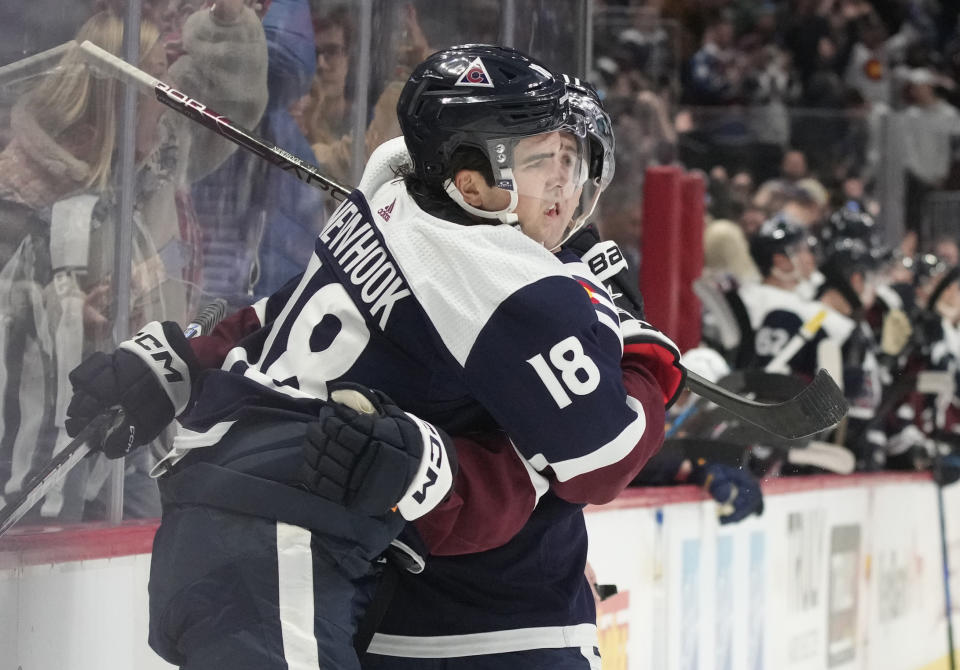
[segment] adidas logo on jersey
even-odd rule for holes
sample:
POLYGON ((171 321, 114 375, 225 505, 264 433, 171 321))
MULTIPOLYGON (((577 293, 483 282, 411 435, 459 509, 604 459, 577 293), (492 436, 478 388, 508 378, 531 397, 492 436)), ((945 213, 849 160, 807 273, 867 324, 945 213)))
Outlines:
POLYGON ((351 284, 359 288, 359 297, 363 304, 368 305, 370 317, 375 319, 380 312, 379 326, 382 330, 386 329, 388 319, 395 304, 412 294, 395 265, 391 255, 384 247, 369 214, 361 211, 357 204, 348 198, 333 214, 318 238, 327 245, 329 251, 351 284))
POLYGON ((457 86, 474 86, 495 88, 495 87, 487 70, 480 57, 477 57, 470 63, 458 79, 454 85, 457 86))
POLYGON ((389 205, 378 210, 378 214, 386 221, 389 222, 396 202, 395 198, 389 205))

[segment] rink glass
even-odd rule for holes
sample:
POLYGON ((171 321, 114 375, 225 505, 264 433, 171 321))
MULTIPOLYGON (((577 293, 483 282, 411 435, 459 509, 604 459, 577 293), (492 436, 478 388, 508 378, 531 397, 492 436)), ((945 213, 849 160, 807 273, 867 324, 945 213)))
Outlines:
MULTIPOLYGON (((590 78, 601 90, 617 134, 617 175, 604 194, 594 218, 605 235, 619 242, 634 263, 642 225, 639 218, 644 170, 652 165, 680 162, 715 179, 734 179, 743 169, 758 175, 774 172, 773 157, 788 147, 802 148, 815 172, 832 176, 848 168, 851 154, 837 138, 867 137, 860 166, 882 205, 880 228, 887 242, 902 238, 904 185, 896 110, 882 115, 770 106, 710 108, 681 104, 682 31, 674 19, 653 17, 648 9, 595 6, 582 0, 471 0, 454 4, 443 0, 330 2, 309 0, 315 28, 316 83, 312 119, 305 118, 306 98, 288 110, 310 138, 316 165, 345 184, 356 184, 369 151, 399 133, 394 110, 400 88, 412 67, 431 51, 457 43, 498 42, 530 52, 556 71, 590 78)), ((35 210, 14 204, 0 210, 0 339, 8 364, 0 373, 6 392, 0 419, 0 494, 9 498, 66 440, 61 428, 66 403, 64 359, 115 347, 115 332, 135 330, 147 318, 185 319, 209 297, 224 296, 235 309, 257 298, 257 283, 264 274, 259 244, 274 221, 270 215, 236 226, 235 203, 243 202, 262 179, 258 172, 228 163, 228 186, 192 183, 177 191, 177 208, 162 215, 169 228, 188 227, 192 201, 208 204, 208 215, 193 227, 198 237, 148 255, 150 239, 128 238, 129 249, 109 245, 123 188, 136 201, 136 186, 117 168, 107 186, 113 197, 95 213, 103 224, 57 248, 75 251, 90 243, 97 276, 71 265, 58 275, 50 267, 51 202, 35 210), (183 299, 152 300, 150 278, 161 275, 179 282, 183 299), (112 281, 114 257, 131 258, 129 282, 112 281), (120 329, 113 316, 119 304, 127 305, 128 320, 120 329), (78 335, 64 348, 64 334, 78 335), (21 248, 29 232, 33 242, 21 248)), ((15 134, 10 122, 15 105, 56 68, 64 52, 31 58, 71 40, 92 13, 93 2, 11 0, 0 4, 0 150, 6 150, 15 134)), ((109 499, 111 467, 90 460, 66 483, 62 509, 46 519, 35 514, 23 523, 119 519, 109 499)), ((157 19, 168 60, 179 55, 182 20, 203 3, 134 1, 112 3, 157 19)), ((159 513, 153 483, 140 477, 156 454, 144 448, 130 462, 113 470, 127 480, 125 515, 150 517, 159 513)), ((931 195, 922 224, 929 240, 950 227, 960 214, 960 200, 947 192, 931 195)), ((94 101, 88 112, 109 120, 115 134, 114 156, 136 140, 136 133, 121 134, 121 112, 122 86, 116 86, 109 103, 94 101)), ((321 226, 328 208, 322 206, 297 213, 312 226, 321 226)), ((588 183, 583 197, 592 200, 588 183)))

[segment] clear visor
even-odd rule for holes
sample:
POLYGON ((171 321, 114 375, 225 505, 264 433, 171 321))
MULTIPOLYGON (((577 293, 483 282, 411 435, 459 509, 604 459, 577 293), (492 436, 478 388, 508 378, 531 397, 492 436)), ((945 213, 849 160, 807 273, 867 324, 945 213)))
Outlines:
POLYGON ((496 185, 502 189, 515 192, 519 197, 537 199, 547 203, 562 203, 571 201, 587 181, 588 167, 588 149, 583 124, 572 124, 563 129, 520 138, 495 139, 488 142, 488 151, 496 185))
POLYGON ((802 240, 789 245, 785 248, 784 253, 793 265, 795 274, 801 279, 809 279, 817 270, 816 258, 812 252, 810 244, 806 240, 802 240))

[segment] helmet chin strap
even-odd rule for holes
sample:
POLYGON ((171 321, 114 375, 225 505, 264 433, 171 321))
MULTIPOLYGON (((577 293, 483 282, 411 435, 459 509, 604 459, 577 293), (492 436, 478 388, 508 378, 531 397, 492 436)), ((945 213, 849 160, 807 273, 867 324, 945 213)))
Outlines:
POLYGON ((518 217, 514 212, 518 204, 518 194, 511 178, 511 187, 508 191, 510 194, 510 203, 506 208, 496 211, 488 211, 477 208, 467 203, 459 189, 457 188, 452 179, 448 179, 444 184, 444 188, 449 197, 463 209, 469 213, 484 219, 496 219, 503 223, 510 225, 516 225, 520 223, 518 217))

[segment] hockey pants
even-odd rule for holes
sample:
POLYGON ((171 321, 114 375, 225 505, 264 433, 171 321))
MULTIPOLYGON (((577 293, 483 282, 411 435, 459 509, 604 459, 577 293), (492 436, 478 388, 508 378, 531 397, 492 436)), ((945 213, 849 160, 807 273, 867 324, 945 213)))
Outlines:
POLYGON ((359 516, 297 488, 262 478, 263 473, 232 469, 249 450, 270 442, 270 471, 287 473, 298 462, 304 424, 295 421, 278 424, 261 424, 232 444, 229 437, 209 451, 211 458, 160 478, 164 514, 154 542, 149 585, 150 609, 149 644, 162 658, 187 670, 357 670, 360 666, 352 643, 356 627, 372 593, 379 573, 376 560, 405 525, 399 514, 382 519, 359 516))
POLYGON ((378 655, 369 653, 362 660, 362 670, 535 670, 600 670, 601 662, 598 650, 592 648, 581 648, 538 649, 518 652, 449 658, 408 658, 378 655))

